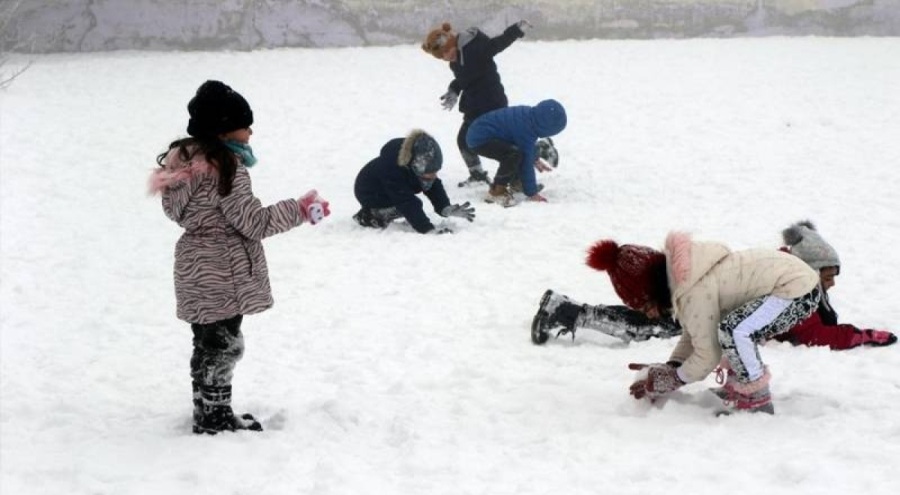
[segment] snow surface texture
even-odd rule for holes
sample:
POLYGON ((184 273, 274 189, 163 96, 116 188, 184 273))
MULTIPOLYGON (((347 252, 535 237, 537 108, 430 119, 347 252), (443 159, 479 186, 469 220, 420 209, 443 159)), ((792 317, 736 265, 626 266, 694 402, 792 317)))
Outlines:
POLYGON ((0 98, 0 494, 546 494, 895 493, 900 446, 900 346, 840 352, 770 343, 761 353, 772 369, 776 416, 713 417, 712 379, 685 387, 660 410, 629 398, 629 362, 665 361, 674 340, 626 344, 589 331, 534 347, 528 326, 544 290, 551 287, 584 303, 618 303, 607 277, 583 265, 586 247, 603 237, 659 247, 670 228, 741 248, 780 245, 780 231, 796 220, 811 218, 840 253, 844 267, 831 297, 843 321, 900 331, 898 271, 900 160, 900 39, 771 39, 517 43, 498 58, 511 103, 528 105, 552 96, 568 107, 569 126, 555 141, 562 157, 558 170, 540 176, 550 202, 505 209, 482 203, 485 187, 456 188, 467 174, 453 142, 461 117, 439 106, 451 72, 418 48, 288 49, 246 53, 128 53, 41 56, 0 98), (267 204, 317 188, 331 203, 331 218, 265 241, 276 306, 243 322, 247 351, 235 374, 235 408, 261 416, 267 431, 199 437, 191 434, 190 326, 175 319, 171 256, 180 231, 144 191, 156 155, 185 130, 187 101, 206 78, 223 79, 248 98, 256 115, 252 144, 261 162, 251 171, 256 194, 267 204), (423 237, 399 222, 383 233, 354 225, 353 177, 385 142, 418 126, 434 134, 445 149, 444 179, 453 202, 473 201, 477 221, 448 220, 456 234, 423 237))

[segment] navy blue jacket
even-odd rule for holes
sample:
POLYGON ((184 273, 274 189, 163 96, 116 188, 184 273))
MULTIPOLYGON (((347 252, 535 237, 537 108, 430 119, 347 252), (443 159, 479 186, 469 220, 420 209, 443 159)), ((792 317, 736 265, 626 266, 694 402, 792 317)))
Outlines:
MULTIPOLYGON (((427 233, 435 228, 423 210, 423 203, 416 195, 424 191, 419 179, 409 167, 398 165, 398 157, 404 138, 396 138, 387 142, 380 151, 380 156, 372 160, 361 169, 355 180, 354 193, 357 199, 363 207, 372 208, 396 207, 411 226, 420 233, 427 233)), ((440 179, 435 179, 430 189, 424 193, 438 214, 446 207, 451 204, 440 179)))
POLYGON ((472 120, 489 111, 508 106, 508 101, 493 57, 504 50, 524 34, 516 24, 510 26, 499 36, 491 38, 476 28, 471 28, 459 34, 458 41, 459 46, 457 60, 449 64, 455 79, 449 84, 449 89, 461 95, 459 103, 459 111, 463 113, 466 120, 472 120))

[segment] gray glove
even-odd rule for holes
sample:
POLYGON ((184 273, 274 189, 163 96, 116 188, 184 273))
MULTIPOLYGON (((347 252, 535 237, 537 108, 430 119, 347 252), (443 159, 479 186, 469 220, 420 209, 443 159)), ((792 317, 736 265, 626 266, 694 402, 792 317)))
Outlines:
POLYGON ((517 23, 516 24, 517 26, 523 34, 527 33, 527 31, 533 28, 532 24, 526 20, 521 20, 517 23))
POLYGON ((452 90, 448 90, 445 94, 440 97, 442 107, 446 110, 451 111, 454 107, 458 99, 459 95, 452 90))
POLYGON ((475 217, 475 210, 468 201, 461 205, 455 204, 446 206, 441 212, 441 216, 447 217, 454 216, 466 219, 471 223, 475 217))
POLYGON ((449 227, 445 226, 441 226, 433 229, 428 233, 436 235, 447 234, 452 234, 453 230, 449 227))

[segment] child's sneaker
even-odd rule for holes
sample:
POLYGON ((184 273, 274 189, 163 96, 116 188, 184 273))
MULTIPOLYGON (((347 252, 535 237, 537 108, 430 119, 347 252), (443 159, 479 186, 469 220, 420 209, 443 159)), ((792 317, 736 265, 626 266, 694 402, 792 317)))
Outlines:
POLYGON ((491 184, 491 179, 486 171, 470 170, 470 176, 466 180, 462 181, 457 185, 460 187, 466 187, 471 185, 475 185, 479 183, 491 184))
POLYGON ((514 206, 518 203, 510 192, 506 185, 492 185, 485 199, 486 203, 498 204, 504 207, 509 207, 514 206))
MULTIPOLYGON (((508 186, 510 193, 523 193, 524 191, 522 183, 520 180, 515 180, 508 186)), ((544 189, 544 185, 538 182, 536 189, 538 190, 535 192, 540 193, 544 189)))

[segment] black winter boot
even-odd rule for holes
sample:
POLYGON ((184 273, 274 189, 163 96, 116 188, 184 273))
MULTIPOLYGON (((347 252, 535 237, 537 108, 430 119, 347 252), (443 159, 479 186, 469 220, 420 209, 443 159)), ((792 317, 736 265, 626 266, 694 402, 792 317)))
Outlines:
POLYGON ((193 421, 194 425, 198 424, 201 420, 203 415, 203 403, 201 398, 200 387, 199 383, 195 381, 192 381, 193 401, 193 421))
POLYGON ((231 386, 216 387, 212 386, 200 386, 201 399, 202 403, 200 417, 195 419, 192 431, 196 434, 209 434, 213 435, 223 431, 249 430, 254 431, 263 431, 261 424, 250 414, 235 415, 231 407, 231 386))
POLYGON ((364 227, 381 228, 385 228, 388 224, 375 216, 371 209, 363 207, 357 213, 353 215, 353 219, 360 225, 364 227))
POLYGON ((533 319, 531 330, 531 339, 534 344, 540 345, 546 342, 549 338, 551 331, 558 329, 557 336, 571 332, 574 339, 575 326, 578 318, 583 312, 583 305, 577 303, 567 297, 548 289, 542 296, 538 310, 533 319))

